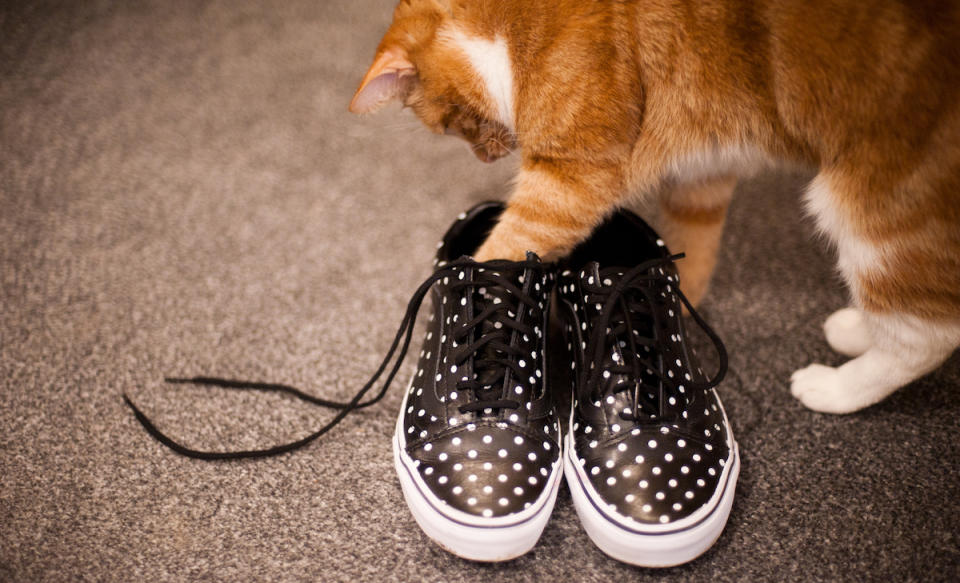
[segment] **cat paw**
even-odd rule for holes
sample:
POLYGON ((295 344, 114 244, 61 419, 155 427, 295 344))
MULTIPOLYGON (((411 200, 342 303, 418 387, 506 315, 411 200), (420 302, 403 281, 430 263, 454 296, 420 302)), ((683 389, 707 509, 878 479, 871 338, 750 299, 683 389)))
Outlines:
POLYGON ((514 261, 521 261, 525 259, 527 250, 537 252, 545 260, 543 252, 536 248, 532 241, 519 236, 504 236, 498 225, 474 254, 474 258, 478 261, 505 260, 514 261))
POLYGON ((829 345, 838 353, 852 357, 860 356, 872 347, 873 341, 869 328, 861 310, 854 308, 844 308, 837 311, 827 318, 823 326, 826 339, 829 345))
POLYGON ((496 241, 488 240, 477 251, 474 255, 475 260, 482 262, 496 260, 522 261, 525 257, 525 251, 521 248, 514 245, 506 245, 500 244, 496 241))
POLYGON ((858 410, 861 406, 855 403, 850 402, 849 394, 845 387, 838 369, 820 364, 811 364, 805 368, 795 371, 791 377, 791 394, 807 407, 818 412, 838 414, 848 413, 858 410))

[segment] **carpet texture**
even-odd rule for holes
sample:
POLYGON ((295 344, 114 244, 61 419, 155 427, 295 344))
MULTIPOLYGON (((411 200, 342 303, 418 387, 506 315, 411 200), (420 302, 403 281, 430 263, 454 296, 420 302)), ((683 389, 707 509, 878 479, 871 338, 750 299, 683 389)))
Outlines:
POLYGON ((609 559, 588 542, 563 487, 552 519, 534 552, 504 565, 475 564, 449 555, 421 534, 404 504, 392 464, 390 440, 405 378, 378 405, 349 416, 336 430, 306 449, 274 459, 214 464, 178 457, 147 436, 120 399, 125 391, 172 436, 198 448, 262 447, 300 437, 327 421, 332 413, 279 396, 163 384, 164 376, 205 374, 290 383, 329 398, 346 400, 367 380, 389 345, 411 292, 429 272, 435 243, 456 214, 479 200, 506 197, 516 160, 482 166, 455 140, 431 135, 408 113, 392 109, 372 118, 353 118, 345 109, 392 12, 393 0, 4 3, 0 10, 0 498, 0 581, 347 581, 570 580, 595 581, 949 581, 960 577, 960 401, 960 358, 860 414, 839 417, 811 413, 789 396, 788 375, 809 362, 842 363, 826 344, 819 326, 847 297, 833 269, 833 252, 817 238, 798 201, 809 175, 777 171, 740 183, 714 284, 702 311, 727 342, 732 374, 720 389, 744 457, 737 498, 725 533, 708 553, 688 565, 661 571, 632 568, 609 559))

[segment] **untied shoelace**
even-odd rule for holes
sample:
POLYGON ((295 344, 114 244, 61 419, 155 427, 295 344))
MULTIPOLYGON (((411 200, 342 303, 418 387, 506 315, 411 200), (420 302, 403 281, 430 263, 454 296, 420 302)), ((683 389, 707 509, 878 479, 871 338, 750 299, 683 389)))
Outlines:
POLYGON ((507 329, 529 334, 533 331, 517 317, 525 305, 535 310, 540 306, 503 274, 528 271, 539 272, 545 268, 534 256, 520 262, 497 261, 480 262, 464 257, 439 267, 421 284, 411 297, 396 335, 381 364, 368 381, 349 402, 337 402, 310 395, 294 387, 281 384, 242 381, 201 376, 186 378, 165 378, 166 382, 176 384, 193 384, 230 389, 284 393, 306 402, 339 411, 336 416, 316 431, 296 441, 261 449, 218 452, 197 450, 178 443, 165 434, 123 393, 123 399, 147 432, 166 447, 186 457, 208 460, 228 460, 270 457, 296 450, 324 435, 342 421, 352 411, 370 406, 382 400, 403 362, 411 341, 416 319, 423 301, 432 286, 445 278, 455 277, 451 289, 463 287, 488 287, 499 302, 491 302, 474 317, 459 328, 458 338, 469 342, 450 354, 460 361, 473 357, 477 372, 501 366, 502 372, 484 380, 470 379, 459 382, 458 388, 472 389, 477 397, 475 401, 461 406, 461 413, 478 411, 488 412, 500 408, 515 408, 520 405, 516 401, 499 398, 492 385, 518 366, 513 361, 518 349, 510 344, 507 329), (366 401, 362 400, 386 371, 392 360, 393 364, 376 395, 366 401), (472 269, 475 275, 463 282, 457 279, 457 272, 472 269), (498 321, 501 325, 483 330, 484 324, 498 321), (515 310, 515 317, 508 316, 515 310))

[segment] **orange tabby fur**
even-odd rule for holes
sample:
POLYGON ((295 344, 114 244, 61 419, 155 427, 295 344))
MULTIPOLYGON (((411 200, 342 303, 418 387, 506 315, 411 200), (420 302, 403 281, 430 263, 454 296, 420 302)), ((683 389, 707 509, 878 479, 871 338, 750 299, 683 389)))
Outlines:
MULTIPOLYGON (((950 353, 960 342, 960 9, 955 1, 624 0, 620 1, 544 0, 402 0, 350 109, 370 112, 391 99, 402 99, 433 131, 459 134, 471 142, 479 158, 490 161, 519 146, 523 163, 506 212, 476 257, 520 259, 528 248, 549 259, 564 255, 613 210, 659 191, 663 194, 663 231, 669 245, 691 257, 680 265, 684 286, 696 300, 705 292, 736 177, 770 161, 785 160, 820 169, 806 200, 822 231, 837 244, 841 271, 853 293, 856 310, 887 319, 857 329, 854 317, 844 320, 851 334, 876 334, 880 345, 880 330, 901 330, 888 318, 901 317, 944 324, 940 344, 919 351, 950 353), (470 38, 507 48, 510 67, 495 76, 496 58, 471 53, 470 38), (509 100, 490 89, 508 87, 509 100)), ((794 378, 795 394, 809 392, 794 378)), ((822 369, 815 384, 828 382, 822 369)))

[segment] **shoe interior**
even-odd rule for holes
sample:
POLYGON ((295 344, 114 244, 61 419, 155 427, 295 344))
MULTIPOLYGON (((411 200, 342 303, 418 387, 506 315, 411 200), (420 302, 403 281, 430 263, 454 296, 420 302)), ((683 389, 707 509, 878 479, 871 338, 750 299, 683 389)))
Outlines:
POLYGON ((483 242, 495 225, 504 208, 502 203, 491 202, 481 204, 471 209, 463 220, 457 221, 444 237, 444 245, 438 255, 439 260, 450 261, 465 256, 472 256, 483 242))
POLYGON ((658 236, 649 226, 633 213, 621 211, 609 218, 595 230, 591 237, 577 246, 565 262, 568 267, 574 270, 580 269, 589 262, 596 261, 602 267, 631 267, 648 260, 663 257, 668 254, 667 249, 657 244, 658 236))

